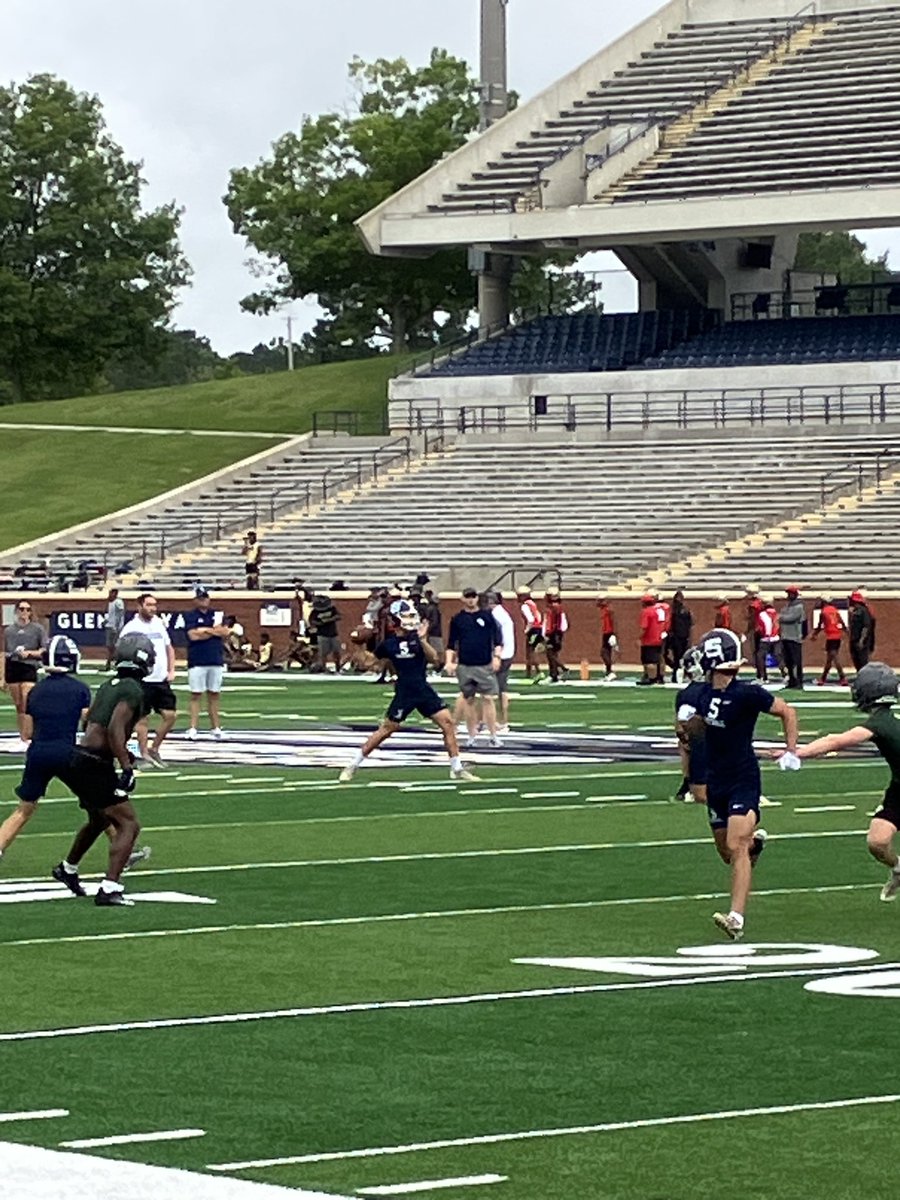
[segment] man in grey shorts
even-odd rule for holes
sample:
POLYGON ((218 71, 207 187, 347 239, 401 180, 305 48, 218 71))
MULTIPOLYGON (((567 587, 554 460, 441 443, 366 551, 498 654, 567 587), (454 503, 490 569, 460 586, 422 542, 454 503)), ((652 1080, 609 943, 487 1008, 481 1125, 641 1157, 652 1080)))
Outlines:
POLYGON ((479 609, 477 589, 468 586, 462 591, 463 609, 454 616, 450 623, 447 644, 446 670, 449 675, 455 671, 464 704, 469 748, 475 745, 478 721, 474 699, 476 695, 481 697, 483 717, 489 733, 489 744, 496 747, 502 744, 497 736, 495 697, 499 694, 497 675, 501 665, 502 632, 488 609, 479 609))

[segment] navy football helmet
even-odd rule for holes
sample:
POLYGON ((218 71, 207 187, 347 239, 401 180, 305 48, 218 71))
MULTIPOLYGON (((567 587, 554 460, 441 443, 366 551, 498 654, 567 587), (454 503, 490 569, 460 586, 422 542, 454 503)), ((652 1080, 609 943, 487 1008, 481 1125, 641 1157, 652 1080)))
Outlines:
POLYGON ((57 673, 77 673, 80 661, 80 653, 76 644, 73 640, 63 635, 55 635, 50 641, 43 653, 43 662, 48 672, 57 673))
POLYGON ((680 665, 683 679, 689 682, 696 682, 703 679, 705 672, 701 660, 701 650, 697 645, 688 649, 682 658, 680 665))
POLYGON ((727 672, 736 672, 744 662, 741 650, 741 642, 737 635, 731 630, 716 628, 703 635, 696 648, 699 652, 699 662, 704 674, 709 674, 714 671, 727 672))

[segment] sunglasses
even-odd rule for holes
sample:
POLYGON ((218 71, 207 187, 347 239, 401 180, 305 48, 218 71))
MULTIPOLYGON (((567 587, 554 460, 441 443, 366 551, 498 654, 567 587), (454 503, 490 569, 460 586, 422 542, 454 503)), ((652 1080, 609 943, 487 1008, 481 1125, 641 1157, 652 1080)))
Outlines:
POLYGON ((25 605, 19 605, 16 611, 25 612, 31 612, 32 610, 31 606, 25 605))

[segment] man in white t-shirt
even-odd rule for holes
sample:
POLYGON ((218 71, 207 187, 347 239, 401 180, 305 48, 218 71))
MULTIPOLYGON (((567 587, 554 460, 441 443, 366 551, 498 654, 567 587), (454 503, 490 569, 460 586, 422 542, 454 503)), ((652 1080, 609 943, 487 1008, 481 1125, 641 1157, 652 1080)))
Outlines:
POLYGON ((502 603, 502 595, 495 591, 489 591, 485 598, 488 607, 501 631, 502 639, 500 650, 500 667, 497 673, 500 704, 498 733, 509 733, 509 671, 514 659, 516 650, 515 637, 515 627, 513 619, 502 603))
POLYGON ((152 669, 141 682, 144 698, 144 715, 135 728, 141 760, 162 768, 165 764, 160 754, 160 746, 175 722, 177 703, 171 684, 175 677, 175 655, 166 625, 157 614, 157 600, 152 594, 142 594, 137 599, 137 613, 122 627, 121 636, 138 632, 150 638, 155 652, 155 661, 152 669), (149 734, 146 716, 151 712, 157 712, 161 718, 152 747, 148 747, 149 734))

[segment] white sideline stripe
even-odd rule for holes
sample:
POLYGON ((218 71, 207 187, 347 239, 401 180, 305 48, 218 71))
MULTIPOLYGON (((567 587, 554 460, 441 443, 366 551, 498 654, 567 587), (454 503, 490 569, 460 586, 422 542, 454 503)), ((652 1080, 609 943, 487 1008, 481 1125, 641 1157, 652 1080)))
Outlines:
POLYGON ((45 1119, 63 1118, 69 1116, 69 1110, 63 1109, 48 1109, 46 1110, 40 1110, 0 1113, 0 1122, 5 1123, 34 1120, 45 1119))
POLYGON ((361 1196, 390 1196, 491 1184, 507 1181, 507 1176, 492 1174, 477 1175, 386 1185, 361 1188, 356 1189, 361 1196))
MULTIPOLYGON (((97 934, 69 935, 0 941, 0 947, 19 947, 217 934, 347 926, 486 916, 577 910, 590 910, 598 908, 721 900, 729 893, 714 892, 710 893, 627 898, 459 909, 302 920, 285 922, 253 923, 97 934)), ((794 888, 755 889, 753 898, 805 894, 822 894, 870 889, 875 886, 871 883, 861 883, 794 888)))
POLYGON ((127 1134, 96 1138, 71 1140, 58 1143, 60 1147, 68 1149, 89 1149, 99 1147, 173 1140, 181 1140, 206 1136, 206 1131, 201 1129, 181 1129, 174 1130, 127 1134))
MULTIPOLYGON (((678 977, 593 985, 573 985, 434 997, 360 1002, 217 1014, 206 1016, 149 1019, 136 1021, 0 1033, 0 1042, 16 1042, 54 1039, 110 1033, 218 1025, 243 1024, 269 1020, 308 1018, 361 1013, 454 1007, 507 1001, 593 995, 599 993, 642 990, 771 979, 812 978, 822 975, 834 976, 837 969, 833 963, 827 967, 678 977)), ((898 972, 898 962, 839 968, 844 977, 858 972, 867 975, 885 971, 898 972)))
POLYGON ((209 1164, 206 1169, 214 1171, 236 1171, 286 1165, 397 1155, 432 1150, 581 1135, 762 1116, 767 1116, 895 1103, 900 1101, 900 1094, 888 1094, 847 1099, 740 1109, 575 1126, 492 1134, 381 1147, 221 1164, 209 1164))
POLYGON ((813 813, 824 813, 837 812, 854 811, 856 806, 852 805, 823 805, 819 806, 795 806, 794 812, 813 813))
POLYGON ((539 792, 521 793, 521 799, 527 799, 562 798, 569 798, 581 795, 580 791, 550 791, 548 792, 539 792))

